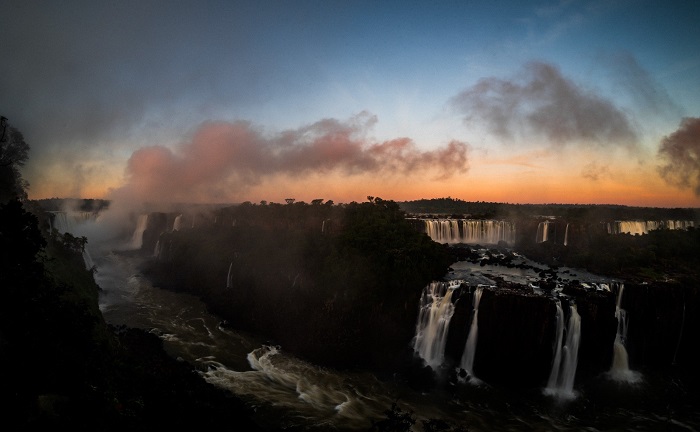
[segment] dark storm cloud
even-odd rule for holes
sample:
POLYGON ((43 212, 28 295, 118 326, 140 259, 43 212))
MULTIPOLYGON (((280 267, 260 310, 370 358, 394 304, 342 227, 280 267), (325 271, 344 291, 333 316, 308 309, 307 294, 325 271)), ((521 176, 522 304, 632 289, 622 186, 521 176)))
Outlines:
POLYGON ((127 185, 113 193, 115 200, 128 196, 138 201, 202 201, 215 202, 277 174, 301 177, 314 173, 375 174, 408 176, 415 173, 423 174, 427 171, 437 171, 440 178, 447 178, 456 173, 468 171, 467 145, 454 140, 444 147, 431 151, 420 151, 408 137, 379 142, 367 138, 366 133, 376 121, 375 116, 364 112, 346 122, 326 118, 311 125, 267 137, 248 122, 210 122, 203 124, 189 141, 185 142, 174 151, 162 146, 143 147, 132 154, 127 167, 127 185))
POLYGON ((464 121, 470 125, 476 122, 483 122, 490 131, 498 137, 510 139, 542 137, 555 146, 563 146, 573 142, 594 143, 604 146, 634 146, 637 136, 627 116, 611 102, 594 92, 585 89, 563 76, 555 66, 546 63, 534 62, 526 65, 521 74, 516 79, 508 80, 491 77, 482 79, 471 87, 460 93, 451 100, 452 106, 464 116, 464 121))
POLYGON ((669 183, 684 189, 691 187, 696 195, 700 197, 700 118, 684 118, 676 131, 662 139, 658 153, 663 162, 659 169, 661 176, 669 183))

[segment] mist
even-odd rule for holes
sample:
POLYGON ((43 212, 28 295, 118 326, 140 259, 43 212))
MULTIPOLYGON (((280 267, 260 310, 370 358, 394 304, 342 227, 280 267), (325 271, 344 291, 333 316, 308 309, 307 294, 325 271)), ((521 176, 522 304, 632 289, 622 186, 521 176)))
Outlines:
POLYGON ((345 121, 324 119, 303 127, 270 134, 249 122, 239 121, 213 121, 202 123, 190 137, 172 148, 158 145, 140 148, 131 155, 126 166, 126 185, 111 191, 110 199, 121 201, 148 202, 186 202, 213 203, 233 200, 249 188, 273 176, 286 176, 291 179, 303 178, 308 175, 337 173, 347 176, 375 175, 406 177, 430 174, 435 178, 446 179, 455 174, 468 172, 468 144, 455 140, 433 150, 423 151, 410 138, 402 137, 379 142, 370 136, 371 129, 377 120, 376 116, 363 112, 345 121))

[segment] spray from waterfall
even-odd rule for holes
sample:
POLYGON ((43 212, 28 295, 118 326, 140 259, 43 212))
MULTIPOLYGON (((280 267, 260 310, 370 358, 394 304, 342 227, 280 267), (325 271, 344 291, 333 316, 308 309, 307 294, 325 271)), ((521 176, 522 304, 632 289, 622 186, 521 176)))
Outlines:
POLYGON ((419 315, 413 345, 414 351, 424 360, 427 365, 436 370, 444 363, 444 353, 450 321, 454 313, 454 305, 451 300, 454 290, 460 284, 441 282, 431 282, 424 290, 421 297, 419 315))
POLYGON ((470 382, 474 384, 481 383, 474 374, 473 367, 477 343, 478 333, 478 312, 480 300, 483 292, 483 287, 476 287, 473 297, 473 304, 472 319, 471 321, 463 355, 460 364, 460 368, 466 372, 470 382))
POLYGON ((563 309, 559 300, 557 300, 557 316, 556 314, 557 324, 555 354, 547 386, 544 390, 544 394, 556 397, 561 400, 570 400, 576 398, 576 392, 573 390, 578 360, 578 353, 581 331, 581 319, 575 304, 570 304, 570 313, 566 330, 564 335, 564 317, 563 309), (565 343, 561 346, 562 341, 565 343))

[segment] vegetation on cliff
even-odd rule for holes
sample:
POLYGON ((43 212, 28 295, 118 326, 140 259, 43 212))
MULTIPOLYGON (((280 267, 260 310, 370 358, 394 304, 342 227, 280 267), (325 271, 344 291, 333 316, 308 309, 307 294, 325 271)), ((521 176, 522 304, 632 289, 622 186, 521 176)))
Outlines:
POLYGON ((428 282, 443 277, 451 261, 447 247, 432 242, 424 233, 417 232, 406 220, 405 214, 395 202, 371 197, 368 202, 337 205, 326 203, 248 204, 222 209, 216 216, 217 224, 162 234, 158 245, 163 252, 144 269, 156 283, 200 295, 210 308, 233 325, 261 333, 282 344, 286 349, 315 362, 338 367, 390 368, 400 352, 407 348, 412 337, 418 309, 419 293, 428 282))

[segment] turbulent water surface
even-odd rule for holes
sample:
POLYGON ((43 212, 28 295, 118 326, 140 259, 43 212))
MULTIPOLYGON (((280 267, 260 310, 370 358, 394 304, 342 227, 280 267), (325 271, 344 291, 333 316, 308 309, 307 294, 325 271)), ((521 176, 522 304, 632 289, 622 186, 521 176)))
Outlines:
POLYGON ((416 430, 421 430, 422 419, 441 418, 453 424, 462 424, 471 431, 519 430, 696 430, 700 425, 698 411, 692 400, 682 401, 688 390, 681 381, 644 374, 644 379, 633 384, 621 383, 603 376, 576 391, 578 396, 575 400, 562 400, 548 396, 539 389, 525 392, 514 392, 488 386, 446 381, 438 384, 439 389, 428 392, 414 391, 399 382, 383 381, 368 373, 341 373, 304 362, 285 352, 284 347, 271 346, 256 336, 223 328, 218 318, 209 314, 203 304, 195 297, 154 288, 137 270, 138 256, 108 252, 95 258, 97 283, 103 288, 99 305, 108 323, 147 329, 161 336, 170 354, 195 365, 207 381, 230 390, 256 408, 257 421, 271 427, 292 426, 325 429, 367 430, 395 401, 403 411, 411 411, 417 419, 416 430))

